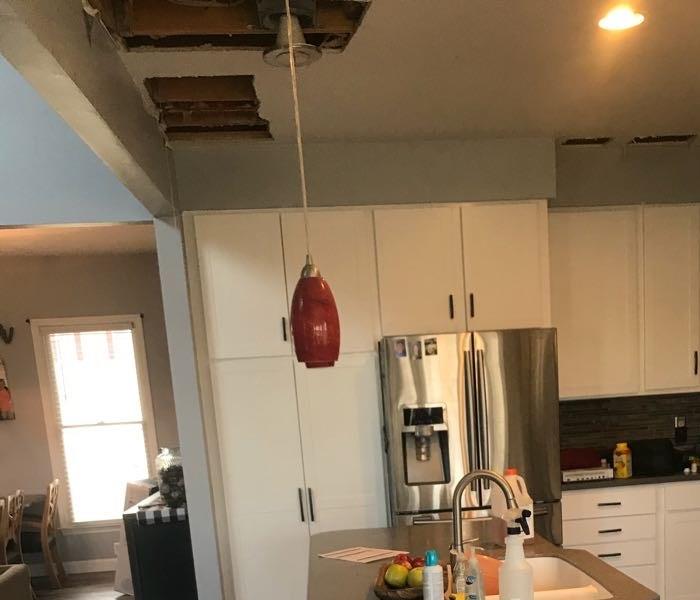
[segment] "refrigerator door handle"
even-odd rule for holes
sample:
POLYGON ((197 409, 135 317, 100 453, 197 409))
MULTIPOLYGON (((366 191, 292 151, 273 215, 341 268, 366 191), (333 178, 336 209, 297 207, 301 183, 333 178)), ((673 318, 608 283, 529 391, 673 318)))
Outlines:
MULTIPOLYGON (((467 408, 467 432, 468 436, 467 445, 469 470, 479 469, 482 466, 477 462, 478 426, 478 418, 476 408, 476 396, 474 372, 474 363, 471 350, 464 353, 465 364, 467 395, 466 410, 467 408)), ((476 481, 472 486, 472 491, 476 492, 478 488, 478 484, 476 481)))
POLYGON ((489 416, 485 375, 484 352, 480 349, 476 351, 476 380, 479 405, 479 411, 481 422, 480 432, 481 452, 481 469, 491 469, 490 450, 489 425, 489 416))

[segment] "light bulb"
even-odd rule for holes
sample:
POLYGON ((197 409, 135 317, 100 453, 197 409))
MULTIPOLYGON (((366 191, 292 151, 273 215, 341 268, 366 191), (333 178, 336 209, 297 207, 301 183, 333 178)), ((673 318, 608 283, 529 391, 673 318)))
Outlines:
POLYGON ((606 30, 615 31, 623 30, 635 27, 644 22, 645 18, 643 14, 635 12, 633 9, 625 5, 621 5, 609 11, 598 23, 599 27, 606 30))

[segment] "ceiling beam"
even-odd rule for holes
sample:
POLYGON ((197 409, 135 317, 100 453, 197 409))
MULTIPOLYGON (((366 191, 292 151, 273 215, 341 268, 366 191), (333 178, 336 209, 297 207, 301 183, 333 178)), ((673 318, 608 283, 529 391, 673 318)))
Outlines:
POLYGON ((89 40, 81 0, 0 0, 0 51, 5 57, 105 163, 152 215, 161 216, 171 213, 167 156, 164 142, 155 119, 146 112, 143 102, 107 33, 96 22, 89 40))

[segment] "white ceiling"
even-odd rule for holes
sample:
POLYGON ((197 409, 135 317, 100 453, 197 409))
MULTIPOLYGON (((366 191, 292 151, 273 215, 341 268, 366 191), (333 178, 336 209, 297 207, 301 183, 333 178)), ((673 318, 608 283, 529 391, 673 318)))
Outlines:
MULTIPOLYGON (((397 139, 649 134, 700 131, 700 0, 631 0, 634 7, 647 15, 643 26, 622 33, 599 30, 597 20, 615 3, 603 0, 451 0, 374 0, 363 24, 344 54, 328 54, 303 72, 301 87, 303 129, 308 138, 378 140, 397 139)), ((137 84, 150 75, 254 74, 256 87, 262 102, 261 114, 270 120, 274 138, 288 140, 292 134, 288 72, 266 65, 258 52, 203 51, 197 52, 133 52, 122 56, 137 84)))
POLYGON ((145 253, 156 251, 153 224, 129 224, 123 225, 76 226, 61 227, 57 226, 0 229, 0 256, 41 255, 84 255, 145 253))

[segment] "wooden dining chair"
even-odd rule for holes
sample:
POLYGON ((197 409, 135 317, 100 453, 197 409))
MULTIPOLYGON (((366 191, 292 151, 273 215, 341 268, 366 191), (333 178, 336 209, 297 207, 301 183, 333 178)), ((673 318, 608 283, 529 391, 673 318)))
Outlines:
POLYGON ((9 526, 7 508, 7 500, 4 498, 0 498, 0 565, 4 565, 7 564, 7 558, 5 550, 7 543, 7 539, 9 535, 9 526))
POLYGON ((48 485, 41 521, 25 519, 23 536, 24 552, 42 552, 50 585, 54 589, 62 587, 66 577, 64 569, 57 546, 57 508, 59 492, 59 482, 58 478, 48 485))
POLYGON ((5 558, 8 563, 23 563, 24 561, 22 552, 21 537, 24 509, 24 494, 22 490, 17 490, 14 494, 9 496, 7 502, 7 513, 8 533, 5 542, 5 558))

